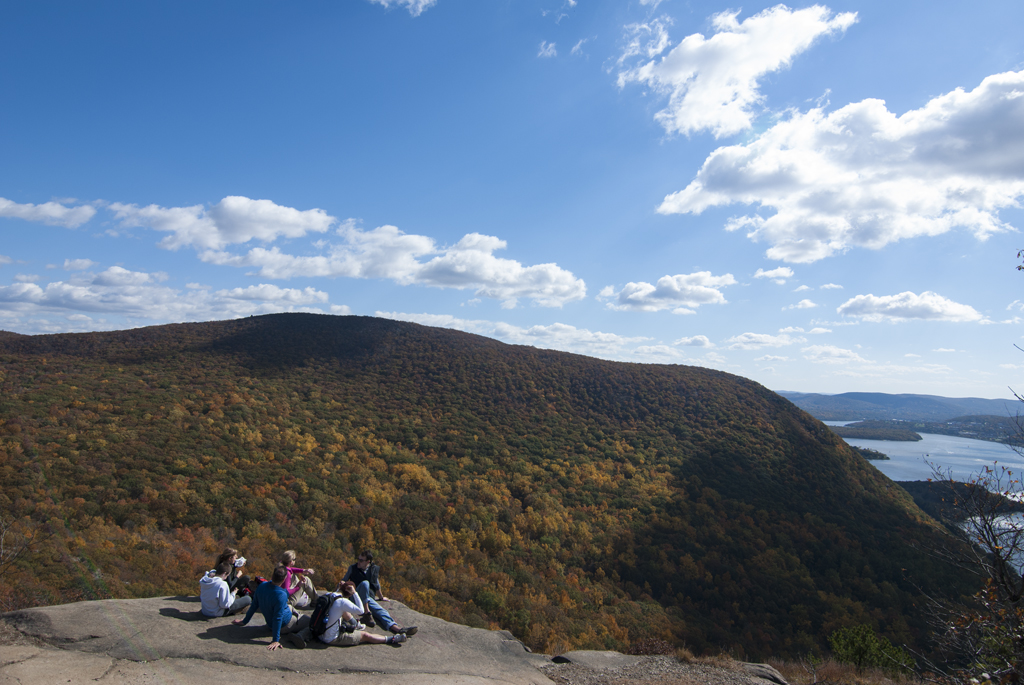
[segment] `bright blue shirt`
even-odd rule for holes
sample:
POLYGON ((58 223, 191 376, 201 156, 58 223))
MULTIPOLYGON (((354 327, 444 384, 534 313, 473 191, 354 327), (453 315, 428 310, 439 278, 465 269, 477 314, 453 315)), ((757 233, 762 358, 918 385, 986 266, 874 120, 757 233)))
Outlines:
POLYGON ((260 584, 253 594, 253 598, 242 624, 247 624, 256 611, 260 610, 263 614, 266 624, 270 627, 272 632, 273 642, 280 642, 281 627, 291 621, 291 609, 288 605, 287 591, 269 581, 260 584))

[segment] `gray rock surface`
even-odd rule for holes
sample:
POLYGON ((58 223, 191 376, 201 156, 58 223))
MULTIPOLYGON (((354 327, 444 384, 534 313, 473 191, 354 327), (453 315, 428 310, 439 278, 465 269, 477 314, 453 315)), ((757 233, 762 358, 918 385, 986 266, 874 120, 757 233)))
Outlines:
POLYGON ((269 631, 258 612, 247 627, 232 626, 230 617, 207 619, 200 615, 197 597, 167 597, 131 600, 105 600, 31 609, 3 614, 2 619, 21 634, 34 639, 32 644, 0 645, 0 684, 89 683, 241 683, 259 685, 301 675, 305 683, 344 682, 375 683, 424 683, 542 685, 552 683, 537 667, 551 663, 547 656, 531 654, 507 632, 475 629, 421 614, 394 600, 385 606, 402 625, 418 625, 419 633, 399 648, 383 645, 363 645, 347 648, 328 646, 315 641, 302 651, 289 647, 269 652, 269 631))

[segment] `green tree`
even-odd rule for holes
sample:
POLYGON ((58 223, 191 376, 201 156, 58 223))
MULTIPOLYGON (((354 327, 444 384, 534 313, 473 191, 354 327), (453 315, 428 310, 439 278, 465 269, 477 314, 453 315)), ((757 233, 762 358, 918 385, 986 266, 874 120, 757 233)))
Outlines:
POLYGON ((856 626, 840 629, 832 633, 828 639, 836 660, 854 665, 859 669, 870 667, 878 668, 895 673, 912 673, 916 662, 905 650, 890 643, 888 639, 877 635, 866 623, 856 626))

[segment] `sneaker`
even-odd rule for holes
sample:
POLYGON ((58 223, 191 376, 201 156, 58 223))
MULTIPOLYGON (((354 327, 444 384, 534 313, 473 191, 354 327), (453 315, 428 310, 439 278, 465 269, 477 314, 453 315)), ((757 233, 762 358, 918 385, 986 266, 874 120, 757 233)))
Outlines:
POLYGON ((408 638, 403 634, 399 633, 387 638, 387 644, 396 647, 400 647, 402 643, 406 642, 408 638))
POLYGON ((410 626, 401 630, 404 635, 411 636, 415 635, 418 631, 418 626, 410 626))
POLYGON ((288 641, 294 648, 299 649, 304 649, 306 645, 305 641, 300 637, 298 633, 288 633, 282 636, 282 640, 288 641))
POLYGON ((369 628, 375 627, 375 623, 372 616, 371 612, 367 611, 360 617, 360 621, 364 623, 369 628))
POLYGON ((389 627, 390 632, 395 633, 393 634, 410 635, 408 636, 414 635, 418 632, 418 628, 415 626, 411 626, 407 628, 403 627, 396 623, 389 627))

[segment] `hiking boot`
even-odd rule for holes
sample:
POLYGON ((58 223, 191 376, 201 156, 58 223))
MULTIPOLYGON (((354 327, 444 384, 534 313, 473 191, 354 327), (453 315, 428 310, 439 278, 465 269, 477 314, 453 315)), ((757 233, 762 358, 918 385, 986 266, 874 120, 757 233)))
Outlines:
POLYGON ((306 645, 305 640, 297 633, 289 633, 282 635, 282 640, 289 642, 295 649, 304 649, 306 645))
POLYGON ((370 628, 375 627, 375 623, 373 618, 371 612, 367 611, 360 617, 360 621, 370 628))
POLYGON ((398 633, 386 639, 386 643, 392 646, 396 647, 400 647, 402 643, 406 642, 408 639, 405 634, 398 633))
POLYGON ((395 633, 393 634, 410 635, 408 636, 414 635, 418 632, 418 628, 416 626, 412 626, 407 628, 403 627, 396 623, 389 627, 390 632, 395 633))

